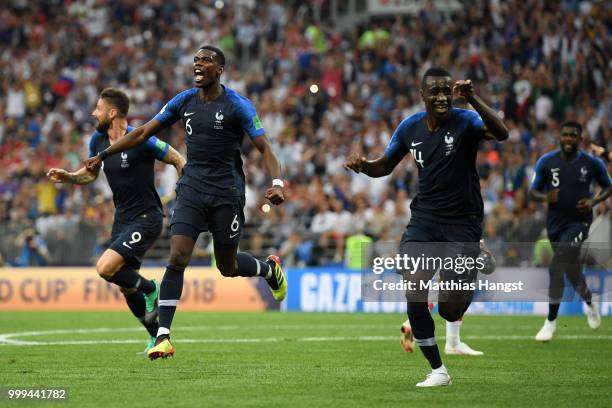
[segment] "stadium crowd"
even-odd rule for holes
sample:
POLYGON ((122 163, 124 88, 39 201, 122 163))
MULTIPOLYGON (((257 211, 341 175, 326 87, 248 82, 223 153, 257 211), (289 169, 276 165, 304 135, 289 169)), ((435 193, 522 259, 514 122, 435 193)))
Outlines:
MULTIPOLYGON (((208 43, 222 47, 229 61, 222 82, 252 100, 281 161, 286 181, 288 202, 266 214, 259 210, 268 181, 256 153, 246 141, 247 209, 249 251, 258 255, 273 246, 292 264, 342 262, 346 237, 363 233, 379 241, 396 241, 410 218, 409 201, 415 194, 417 169, 408 156, 389 177, 373 180, 346 172, 341 165, 350 152, 360 151, 372 158, 382 153, 399 121, 424 108, 418 91, 423 70, 434 65, 447 67, 456 79, 473 79, 477 92, 503 114, 511 134, 505 143, 484 142, 478 161, 485 208, 485 236, 493 250, 504 241, 537 241, 545 225, 543 207, 527 200, 527 189, 537 156, 556 147, 560 123, 571 118, 584 124, 585 150, 591 142, 605 146, 612 123, 612 100, 610 96, 610 34, 605 22, 605 2, 588 1, 496 0, 471 2, 463 11, 448 13, 427 6, 417 15, 371 18, 367 23, 342 31, 329 20, 314 21, 312 9, 324 1, 239 0, 231 2, 164 2, 156 0, 48 0, 33 3, 15 0, 0 11, 0 230, 0 262, 24 265, 90 262, 109 237, 113 214, 112 196, 103 176, 90 186, 55 185, 44 176, 50 166, 74 170, 82 166, 94 124, 90 115, 100 90, 111 85, 125 90, 131 98, 130 121, 134 126, 153 116, 173 95, 192 86, 192 56, 200 45, 208 43)), ((170 211, 176 175, 174 168, 160 164, 157 173, 158 189, 170 211)), ((184 153, 184 128, 176 126, 160 136, 184 153)))

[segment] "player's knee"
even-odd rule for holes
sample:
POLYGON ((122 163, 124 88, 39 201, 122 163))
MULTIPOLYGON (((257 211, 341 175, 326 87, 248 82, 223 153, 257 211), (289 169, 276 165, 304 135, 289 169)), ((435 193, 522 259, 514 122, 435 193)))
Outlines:
POLYGON ((190 258, 190 253, 187 252, 180 249, 173 249, 170 255, 169 264, 177 267, 184 268, 188 265, 190 258))
POLYGON ((238 276, 237 273, 237 268, 229 263, 225 263, 219 262, 217 260, 217 267, 222 275, 222 276, 227 277, 234 277, 238 276))
POLYGON ((127 296, 132 294, 138 291, 137 290, 136 288, 125 288, 121 287, 119 288, 123 295, 127 296))
POLYGON ((444 311, 440 310, 439 313, 441 317, 445 320, 449 322, 453 322, 459 320, 461 317, 460 313, 456 311, 448 311, 450 310, 444 311))
POLYGON ((96 265, 96 268, 97 272, 100 276, 101 277, 106 280, 110 279, 116 272, 116 269, 114 265, 101 259, 99 259, 96 265))
POLYGON ((444 304, 439 304, 439 313, 442 318, 449 322, 453 322, 461 319, 463 312, 463 308, 458 305, 444 304))

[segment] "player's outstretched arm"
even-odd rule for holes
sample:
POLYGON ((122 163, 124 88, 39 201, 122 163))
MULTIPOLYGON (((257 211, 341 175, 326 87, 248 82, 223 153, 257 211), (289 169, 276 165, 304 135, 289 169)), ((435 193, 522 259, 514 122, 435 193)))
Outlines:
POLYGON ((77 184, 82 185, 91 183, 96 180, 99 174, 100 167, 90 170, 85 167, 83 167, 75 172, 69 172, 63 169, 52 168, 47 172, 47 176, 54 182, 59 183, 66 183, 77 184))
POLYGON ((255 146, 262 155, 263 156, 264 164, 268 172, 269 176, 273 179, 273 183, 272 187, 267 189, 265 196, 272 204, 277 205, 281 204, 284 200, 283 185, 281 177, 281 169, 279 160, 272 149, 265 134, 260 136, 250 139, 255 146))
POLYGON ((143 143, 151 136, 158 132, 162 127, 161 123, 155 119, 153 119, 145 124, 133 130, 106 149, 95 156, 90 158, 85 161, 85 166, 90 170, 100 167, 103 160, 107 157, 124 151, 143 143))
POLYGON ((394 162, 388 157, 384 155, 372 161, 368 161, 365 156, 358 153, 353 153, 345 162, 343 166, 346 170, 351 170, 357 173, 363 173, 370 177, 375 178, 386 176, 392 172, 398 162, 394 162))
POLYGON ((488 134, 492 135, 496 140, 501 141, 506 140, 510 136, 507 128, 503 121, 492 108, 487 105, 479 96, 475 94, 471 80, 458 80, 454 86, 454 90, 461 96, 463 96, 480 116, 485 124, 488 134))

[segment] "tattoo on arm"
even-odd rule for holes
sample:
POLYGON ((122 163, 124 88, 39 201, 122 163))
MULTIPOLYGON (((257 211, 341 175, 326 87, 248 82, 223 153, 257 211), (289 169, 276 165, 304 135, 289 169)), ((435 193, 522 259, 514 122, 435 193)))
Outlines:
POLYGON ((176 170, 182 170, 182 169, 186 163, 186 159, 175 149, 171 146, 169 146, 169 149, 164 160, 164 162, 172 165, 178 169, 176 170))
POLYGON ((96 180, 99 174, 99 169, 95 171, 90 171, 83 167, 77 171, 69 174, 70 179, 69 180, 70 183, 82 185, 91 183, 96 180))
POLYGON ((612 196, 612 186, 608 186, 600 191, 593 199, 594 201, 594 205, 596 205, 606 200, 611 194, 612 196))

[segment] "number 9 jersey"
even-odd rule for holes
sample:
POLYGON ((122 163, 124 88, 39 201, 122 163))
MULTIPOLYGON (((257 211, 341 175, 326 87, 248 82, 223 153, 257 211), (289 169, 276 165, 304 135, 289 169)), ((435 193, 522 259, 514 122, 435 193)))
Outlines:
MULTIPOLYGON (((163 224, 163 217, 162 206, 154 184, 155 177, 154 170, 155 160, 163 160, 169 150, 168 144, 152 136, 143 144, 116 155, 107 157, 103 162, 103 169, 111 189, 116 210, 112 231, 110 248, 117 252, 124 258, 127 265, 135 270, 139 269, 146 251, 152 246, 161 232, 163 224)), ((89 156, 93 157, 111 145, 106 132, 96 131, 92 136, 89 146, 89 156)), ((128 126, 127 134, 135 128, 128 126)))

